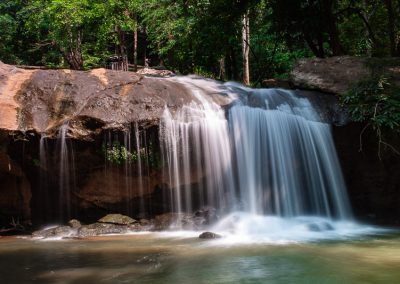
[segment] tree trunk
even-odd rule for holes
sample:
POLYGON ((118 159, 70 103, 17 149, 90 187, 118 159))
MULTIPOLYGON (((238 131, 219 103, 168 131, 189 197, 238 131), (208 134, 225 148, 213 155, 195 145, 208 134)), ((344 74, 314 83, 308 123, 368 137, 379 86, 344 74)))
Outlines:
POLYGON ((138 41, 138 26, 137 15, 135 18, 134 41, 133 46, 133 56, 134 70, 136 73, 137 69, 137 61, 138 53, 137 55, 138 41))
POLYGON ((225 57, 221 57, 219 60, 219 76, 218 76, 220 80, 225 80, 226 76, 225 63, 225 57))
POLYGON ((365 37, 369 39, 371 41, 371 45, 367 49, 367 56, 370 57, 372 56, 374 48, 376 48, 378 45, 375 34, 371 26, 370 21, 370 14, 367 13, 368 8, 367 1, 368 0, 363 0, 362 5, 362 9, 358 12, 357 13, 363 22, 365 27, 365 37))
POLYGON ((118 39, 118 49, 119 61, 119 65, 118 69, 122 71, 128 71, 128 61, 126 49, 125 40, 125 34, 118 25, 117 27, 116 25, 115 29, 118 39))
POLYGON ((250 85, 250 71, 249 62, 250 42, 250 38, 249 19, 249 15, 247 11, 243 16, 242 37, 243 44, 242 48, 243 58, 243 84, 246 85, 250 85))
POLYGON ((237 61, 236 54, 235 50, 233 46, 231 46, 230 49, 231 67, 232 72, 232 76, 233 80, 238 81, 239 79, 238 66, 237 61))
POLYGON ((303 35, 306 42, 310 49, 316 57, 323 58, 324 56, 323 51, 321 52, 318 47, 312 39, 308 32, 303 31, 303 35))
POLYGON ((392 56, 397 56, 397 50, 395 22, 394 8, 392 0, 384 0, 384 4, 386 8, 388 17, 388 28, 390 43, 390 52, 392 56))
POLYGON ((76 40, 73 39, 73 36, 71 31, 69 34, 68 32, 69 41, 69 45, 66 50, 62 50, 65 59, 68 63, 71 69, 76 70, 83 70, 83 60, 81 50, 81 32, 78 32, 77 35, 76 40))
POLYGON ((328 27, 329 40, 329 44, 332 50, 332 52, 334 56, 343 55, 344 53, 343 48, 340 42, 339 31, 337 25, 337 19, 333 12, 335 1, 336 0, 325 0, 324 3, 324 9, 325 19, 327 23, 328 27))

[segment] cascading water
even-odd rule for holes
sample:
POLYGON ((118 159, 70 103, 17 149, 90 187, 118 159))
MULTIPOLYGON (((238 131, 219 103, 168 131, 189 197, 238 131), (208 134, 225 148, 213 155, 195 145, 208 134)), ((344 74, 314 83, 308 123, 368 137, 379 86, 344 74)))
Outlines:
POLYGON ((345 190, 345 186, 328 124, 322 123, 308 99, 296 97, 293 92, 277 89, 264 89, 254 90, 230 83, 224 85, 203 80, 193 80, 185 78, 174 78, 187 87, 193 94, 193 102, 172 113, 169 109, 165 109, 160 130, 164 162, 166 166, 165 174, 173 191, 171 201, 175 212, 189 212, 203 206, 212 206, 226 213, 239 210, 255 215, 263 215, 284 217, 317 216, 343 220, 351 218, 351 212, 345 190), (230 107, 228 114, 210 98, 210 88, 214 92, 224 93, 236 98, 234 105, 230 107))
POLYGON ((229 137, 228 124, 223 110, 216 104, 206 99, 201 89, 192 87, 192 92, 196 101, 184 107, 173 114, 166 108, 162 119, 160 131, 164 162, 167 166, 166 175, 171 185, 175 190, 171 197, 172 208, 176 212, 191 212, 193 207, 194 194, 201 205, 208 205, 223 209, 230 204, 229 198, 234 196, 234 178, 232 170, 232 154, 229 137), (191 180, 195 177, 202 180, 195 191, 191 187, 191 180))
POLYGON ((265 102, 264 108, 254 107, 239 104, 230 109, 229 114, 232 141, 236 159, 239 192, 245 211, 257 214, 275 214, 281 216, 317 215, 321 216, 346 218, 351 215, 345 191, 345 186, 341 173, 330 131, 329 125, 318 121, 318 116, 308 100, 297 98, 289 91, 270 89, 256 91, 253 95, 265 102))

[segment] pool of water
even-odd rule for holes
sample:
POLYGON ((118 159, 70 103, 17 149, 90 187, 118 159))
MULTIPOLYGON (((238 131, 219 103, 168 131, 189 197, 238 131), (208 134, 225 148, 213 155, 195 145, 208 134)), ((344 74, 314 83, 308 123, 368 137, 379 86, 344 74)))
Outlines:
POLYGON ((194 233, 145 233, 132 235, 100 237, 82 240, 65 240, 49 241, 26 239, 12 237, 0 238, 0 283, 149 283, 342 283, 400 283, 400 233, 392 231, 368 236, 356 237, 346 240, 319 240, 304 242, 282 243, 240 243, 233 245, 229 242, 224 243, 223 239, 214 241, 198 239, 194 233))

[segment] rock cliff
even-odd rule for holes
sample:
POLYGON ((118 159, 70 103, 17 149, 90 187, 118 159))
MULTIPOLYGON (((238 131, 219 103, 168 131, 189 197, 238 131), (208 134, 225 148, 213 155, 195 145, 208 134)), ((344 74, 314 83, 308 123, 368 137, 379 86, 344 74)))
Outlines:
MULTIPOLYGON (((144 76, 136 73, 98 69, 88 72, 64 70, 26 70, 0 63, 0 225, 7 225, 12 218, 28 221, 38 224, 48 223, 70 216, 60 216, 61 208, 67 206, 61 201, 68 199, 74 216, 87 216, 81 220, 91 222, 108 213, 117 211, 126 214, 138 214, 138 208, 143 207, 152 215, 165 213, 170 210, 164 200, 171 197, 171 190, 163 179, 160 157, 158 124, 165 107, 174 110, 195 99, 186 87, 175 80, 144 76), (137 135, 131 132, 138 131, 142 146, 137 154, 142 155, 144 167, 139 167, 138 163, 117 165, 104 158, 104 142, 111 144, 117 142, 124 146, 128 137, 137 135), (59 129, 67 122, 68 149, 74 154, 67 159, 76 174, 69 176, 68 184, 60 184, 61 175, 59 158, 60 148, 59 129), (61 186, 74 189, 66 195, 59 190, 61 186)), ((393 224, 399 221, 400 179, 396 172, 400 167, 399 158, 387 152, 381 161, 377 156, 377 144, 372 133, 364 142, 364 152, 358 153, 359 136, 362 126, 349 122, 333 94, 343 94, 357 80, 369 75, 364 59, 341 57, 326 59, 304 59, 296 65, 290 77, 295 87, 324 91, 330 95, 300 90, 298 94, 310 98, 318 108, 324 121, 337 125, 333 132, 353 207, 357 216, 393 224)), ((212 90, 209 98, 223 106, 230 106, 231 99, 212 90)), ((192 174, 191 186, 194 190, 203 177, 192 174)), ((395 83, 400 69, 391 65, 390 70, 395 83)), ((390 142, 400 144, 397 138, 390 142)))

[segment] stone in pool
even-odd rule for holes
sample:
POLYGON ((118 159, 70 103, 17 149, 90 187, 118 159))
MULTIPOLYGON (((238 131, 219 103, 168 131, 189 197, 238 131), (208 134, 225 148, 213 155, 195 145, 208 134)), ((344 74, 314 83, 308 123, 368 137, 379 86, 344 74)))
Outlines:
POLYGON ((203 239, 214 239, 221 238, 222 236, 218 234, 211 232, 204 232, 198 236, 200 237, 198 238, 203 239))

